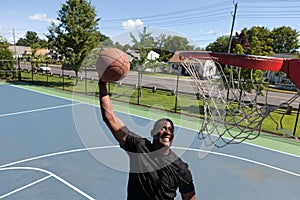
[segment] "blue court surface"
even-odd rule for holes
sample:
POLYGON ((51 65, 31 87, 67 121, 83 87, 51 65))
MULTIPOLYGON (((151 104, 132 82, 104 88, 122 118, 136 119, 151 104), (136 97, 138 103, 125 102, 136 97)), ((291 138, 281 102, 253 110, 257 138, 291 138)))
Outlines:
MULTIPOLYGON (((126 193, 128 173, 128 158, 125 152, 119 148, 101 119, 99 107, 30 90, 7 84, 0 84, 0 199, 126 199, 126 193)), ((280 200, 285 199, 292 200, 300 199, 300 157, 244 143, 218 148, 203 147, 201 141, 197 139, 197 131, 180 127, 176 127, 174 143, 172 149, 190 166, 196 187, 197 199, 214 200, 240 200, 255 199, 280 200)), ((122 112, 115 112, 129 128, 144 137, 149 137, 153 121, 148 119, 122 112)), ((181 199, 179 193, 175 199, 181 199)))

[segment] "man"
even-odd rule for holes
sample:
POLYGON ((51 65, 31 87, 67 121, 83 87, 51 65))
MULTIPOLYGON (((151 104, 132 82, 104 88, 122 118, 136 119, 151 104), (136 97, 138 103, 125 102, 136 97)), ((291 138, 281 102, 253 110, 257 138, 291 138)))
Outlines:
POLYGON ((152 143, 148 140, 137 135, 130 131, 120 119, 114 115, 110 98, 107 91, 106 84, 100 80, 98 84, 100 93, 100 105, 102 113, 102 118, 120 145, 127 153, 130 159, 130 170, 127 190, 128 194, 127 199, 132 200, 148 200, 153 199, 161 200, 174 199, 178 187, 183 199, 196 199, 194 186, 191 173, 187 164, 182 161, 170 148, 174 137, 174 126, 172 121, 166 118, 158 120, 155 124, 151 132, 153 139, 152 143))

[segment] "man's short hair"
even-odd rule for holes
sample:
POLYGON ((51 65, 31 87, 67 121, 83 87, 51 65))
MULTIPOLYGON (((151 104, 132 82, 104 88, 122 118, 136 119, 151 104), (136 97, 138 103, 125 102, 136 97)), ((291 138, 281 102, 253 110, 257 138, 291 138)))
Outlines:
POLYGON ((162 123, 166 121, 170 123, 174 131, 174 123, 168 118, 162 118, 160 119, 159 119, 154 123, 153 128, 151 131, 151 136, 153 136, 157 134, 161 129, 162 127, 162 123))

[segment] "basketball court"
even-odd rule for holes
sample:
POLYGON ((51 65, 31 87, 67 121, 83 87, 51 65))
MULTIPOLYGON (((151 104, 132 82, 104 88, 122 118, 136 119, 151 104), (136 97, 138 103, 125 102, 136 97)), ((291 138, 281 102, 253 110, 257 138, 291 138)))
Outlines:
MULTIPOLYGON (((128 159, 126 154, 119 148, 101 119, 98 107, 81 102, 31 90, 30 86, 24 87, 5 84, 0 84, 0 96, 1 100, 0 109, 0 199, 126 199, 126 192, 128 173, 128 159), (94 125, 95 121, 99 125, 94 125)), ((202 148, 201 141, 197 137, 197 131, 182 127, 176 127, 173 149, 182 159, 188 163, 192 172, 198 199, 273 199, 299 199, 300 193, 300 157, 298 156, 244 143, 229 145, 223 148, 202 148)), ((149 137, 149 129, 154 121, 136 115, 117 111, 118 116, 133 130, 145 137, 149 137)), ((179 193, 175 199, 181 199, 179 193)), ((293 147, 299 149, 299 145, 293 147)))

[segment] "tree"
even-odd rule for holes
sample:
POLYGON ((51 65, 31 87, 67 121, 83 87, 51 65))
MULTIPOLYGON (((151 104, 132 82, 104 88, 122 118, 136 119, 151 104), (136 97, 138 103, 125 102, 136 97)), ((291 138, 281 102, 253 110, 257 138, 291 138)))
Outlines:
POLYGON ((11 51, 9 50, 9 46, 10 44, 5 40, 1 37, 0 38, 0 78, 4 78, 9 79, 14 77, 14 70, 13 55, 11 51))
MULTIPOLYGON (((245 91, 251 93, 254 88, 256 90, 257 95, 262 95, 262 92, 264 88, 263 84, 262 86, 263 80, 263 71, 261 70, 250 69, 236 68, 236 73, 233 73, 234 79, 237 79, 238 75, 239 75, 242 80, 242 82, 238 84, 242 84, 243 88, 243 89, 240 90, 240 98, 242 97, 243 90, 245 91)), ((245 29, 239 34, 237 32, 235 37, 233 37, 233 44, 232 48, 233 48, 232 52, 239 54, 243 54, 251 52, 255 52, 251 50, 252 45, 249 41, 249 38, 245 29)))
POLYGON ((164 34, 161 38, 162 44, 161 44, 163 48, 164 49, 170 52, 176 52, 178 50, 193 50, 193 46, 189 45, 188 39, 180 36, 174 36, 170 35, 166 36, 164 34))
POLYGON ((241 32, 245 32, 246 33, 251 47, 246 53, 253 55, 257 55, 268 56, 274 55, 273 46, 272 48, 273 40, 271 37, 271 32, 265 27, 255 26, 248 30, 246 28, 241 32))
POLYGON ((19 46, 30 46, 35 43, 38 43, 40 39, 39 38, 36 32, 31 31, 27 31, 25 35, 25 38, 21 38, 17 41, 16 45, 19 46))
POLYGON ((138 38, 133 35, 133 33, 130 33, 130 36, 132 40, 134 49, 138 50, 140 57, 134 59, 134 63, 136 63, 140 70, 143 70, 146 62, 147 60, 147 56, 148 52, 156 45, 154 45, 155 41, 154 37, 151 34, 151 32, 148 32, 146 27, 144 27, 142 32, 138 32, 138 38))
POLYGON ((97 28, 98 23, 100 19, 96 17, 95 11, 95 7, 85 0, 67 0, 66 4, 62 4, 61 9, 58 13, 58 17, 57 19, 60 23, 56 26, 53 22, 50 28, 49 26, 49 35, 47 35, 48 40, 52 48, 56 50, 59 54, 63 56, 64 60, 63 68, 73 69, 76 75, 76 86, 78 82, 78 73, 82 63, 91 50, 97 46, 100 42, 101 35, 97 28))
POLYGON ((218 52, 226 52, 228 51, 229 35, 225 35, 220 37, 214 42, 209 44, 206 48, 207 51, 218 52))
POLYGON ((296 30, 294 28, 294 30, 290 27, 282 26, 278 28, 274 28, 271 33, 271 37, 273 40, 272 46, 275 53, 294 53, 299 47, 298 42, 299 32, 296 30))
POLYGON ((245 52, 250 50, 251 48, 251 46, 248 40, 248 37, 246 33, 244 32, 239 33, 241 34, 236 33, 236 37, 235 35, 232 40, 232 45, 231 49, 232 48, 230 52, 232 52, 240 54, 244 54, 245 52))
POLYGON ((27 31, 25 35, 25 38, 21 38, 17 41, 16 45, 19 46, 31 46, 35 44, 40 44, 38 45, 42 48, 46 48, 47 47, 47 43, 46 40, 43 40, 39 38, 36 32, 32 31, 27 31))

